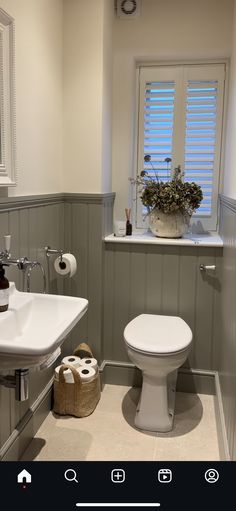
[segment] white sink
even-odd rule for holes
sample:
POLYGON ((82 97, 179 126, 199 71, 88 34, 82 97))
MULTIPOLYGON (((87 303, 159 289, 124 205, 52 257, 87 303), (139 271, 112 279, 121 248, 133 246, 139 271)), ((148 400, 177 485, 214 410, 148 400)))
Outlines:
POLYGON ((84 298, 21 292, 15 289, 15 284, 11 282, 10 286, 9 307, 7 311, 0 313, 0 370, 20 369, 21 368, 26 369, 45 362, 49 356, 61 345, 65 338, 76 324, 80 320, 87 310, 88 306, 88 301, 84 298))

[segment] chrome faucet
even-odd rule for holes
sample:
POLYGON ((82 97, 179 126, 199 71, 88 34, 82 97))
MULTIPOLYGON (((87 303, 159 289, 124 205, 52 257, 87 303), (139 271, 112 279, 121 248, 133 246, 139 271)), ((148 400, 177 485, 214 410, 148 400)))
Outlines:
POLYGON ((28 261, 27 277, 27 292, 30 292, 30 281, 32 269, 36 268, 34 267, 39 267, 42 273, 43 279, 43 292, 45 295, 46 291, 46 274, 43 266, 40 262, 36 261, 28 261))
POLYGON ((7 266, 17 266, 18 269, 23 271, 26 273, 27 283, 27 292, 30 292, 30 281, 32 269, 36 267, 39 267, 42 273, 43 279, 43 293, 46 293, 46 276, 44 268, 40 262, 36 261, 30 261, 27 257, 23 257, 16 259, 11 258, 10 249, 11 236, 4 236, 5 242, 5 250, 0 251, 0 265, 7 266))

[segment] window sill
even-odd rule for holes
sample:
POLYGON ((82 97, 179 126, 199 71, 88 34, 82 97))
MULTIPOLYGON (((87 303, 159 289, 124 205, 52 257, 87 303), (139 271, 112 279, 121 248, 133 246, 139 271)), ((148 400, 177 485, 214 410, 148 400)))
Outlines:
POLYGON ((165 245, 188 246, 217 247, 223 247, 223 242, 221 238, 218 234, 214 232, 205 234, 187 234, 182 237, 177 239, 165 238, 158 238, 154 236, 151 232, 147 231, 142 233, 138 232, 134 232, 131 236, 117 237, 112 234, 105 237, 104 240, 107 243, 121 243, 150 244, 165 245))

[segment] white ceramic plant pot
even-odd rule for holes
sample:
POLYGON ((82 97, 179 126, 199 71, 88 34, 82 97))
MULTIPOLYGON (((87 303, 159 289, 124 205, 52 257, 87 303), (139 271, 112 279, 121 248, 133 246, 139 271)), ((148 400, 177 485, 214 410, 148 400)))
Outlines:
POLYGON ((178 211, 173 213, 165 213, 157 209, 153 209, 148 216, 149 216, 149 225, 151 230, 154 235, 158 237, 173 238, 179 238, 183 236, 187 232, 189 225, 191 216, 187 213, 184 214, 178 211))

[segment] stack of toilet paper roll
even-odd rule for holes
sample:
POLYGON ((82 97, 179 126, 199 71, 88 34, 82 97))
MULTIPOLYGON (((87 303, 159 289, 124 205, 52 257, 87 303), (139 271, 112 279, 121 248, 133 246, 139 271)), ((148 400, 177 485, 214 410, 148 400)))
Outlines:
MULTIPOLYGON (((67 356, 63 358, 61 364, 55 368, 55 380, 59 381, 59 370, 63 364, 69 365, 73 365, 79 373, 82 382, 89 382, 94 378, 97 373, 98 367, 97 360, 91 357, 87 358, 81 358, 72 354, 71 356, 67 356)), ((74 383, 74 380, 72 372, 69 368, 63 372, 65 379, 66 383, 74 383)))

